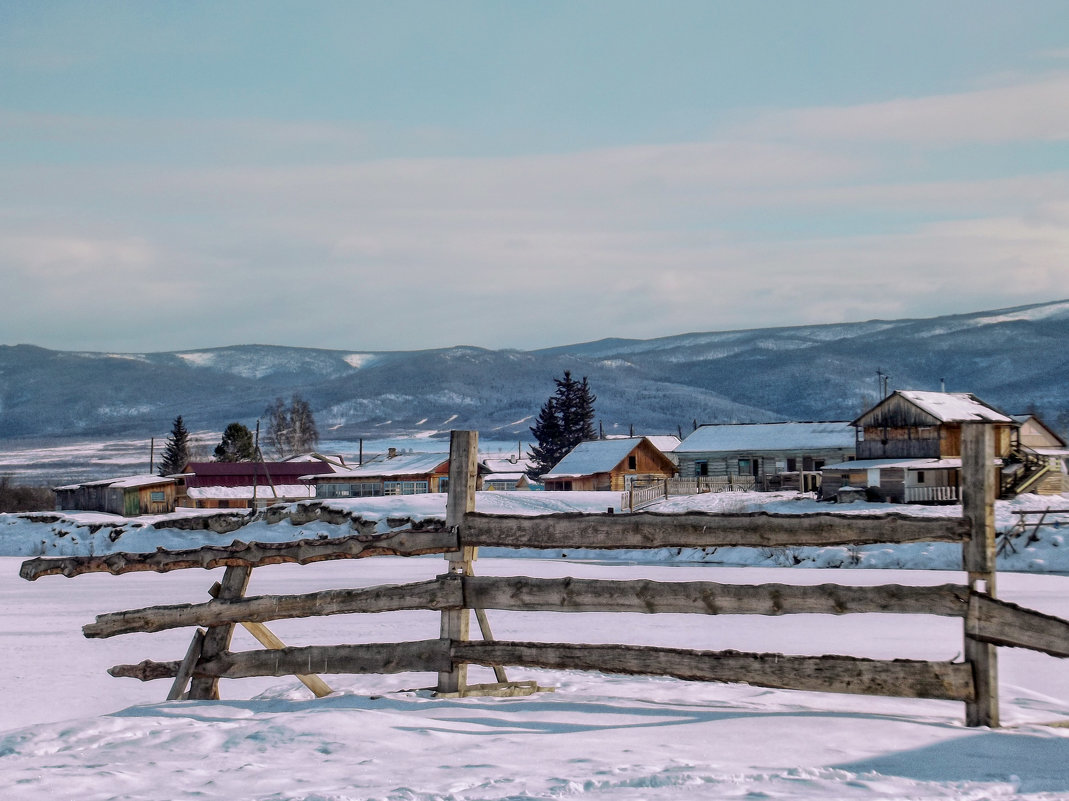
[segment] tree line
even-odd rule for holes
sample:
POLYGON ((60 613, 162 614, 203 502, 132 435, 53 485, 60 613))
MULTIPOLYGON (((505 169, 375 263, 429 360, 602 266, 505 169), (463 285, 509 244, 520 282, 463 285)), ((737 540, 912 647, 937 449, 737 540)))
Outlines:
MULTIPOLYGON (((280 460, 316 449, 319 442, 319 434, 310 404, 295 392, 288 405, 280 396, 265 409, 264 416, 267 423, 263 438, 271 455, 280 460)), ((235 462, 263 460, 263 452, 253 432, 241 422, 232 422, 224 430, 220 441, 213 451, 214 462, 235 462)), ((183 416, 179 415, 174 421, 166 443, 157 474, 163 476, 177 474, 191 461, 192 447, 190 435, 184 424, 183 416)))

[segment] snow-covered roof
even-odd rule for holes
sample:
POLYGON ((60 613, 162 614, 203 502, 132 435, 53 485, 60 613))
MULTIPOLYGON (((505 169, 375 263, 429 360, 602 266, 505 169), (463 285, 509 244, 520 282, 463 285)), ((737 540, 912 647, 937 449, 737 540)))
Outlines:
POLYGON ((1013 422, 1012 418, 986 403, 970 393, 951 393, 931 391, 897 390, 893 394, 900 396, 941 422, 996 422, 1009 423, 1013 422))
MULTIPOLYGON (((189 488, 187 492, 188 497, 195 499, 253 499, 254 486, 210 486, 189 488)), ((280 499, 307 499, 315 497, 315 488, 304 484, 295 484, 275 485, 273 493, 270 486, 261 484, 255 487, 255 498, 260 499, 271 499, 276 497, 280 499)))
POLYGON ((310 453, 297 454, 281 460, 281 462, 292 463, 297 463, 320 462, 330 465, 334 470, 343 470, 347 467, 345 461, 344 456, 340 454, 323 454, 316 452, 308 452, 310 453))
POLYGON ((319 478, 350 478, 354 479, 398 475, 408 475, 429 474, 436 471, 438 467, 449 460, 449 452, 440 452, 436 453, 409 453, 399 454, 391 458, 378 458, 354 469, 337 471, 331 474, 323 476, 309 475, 307 479, 312 480, 319 478))
POLYGON ((912 470, 947 469, 960 468, 962 463, 960 458, 937 458, 917 459, 884 458, 876 459, 848 461, 832 465, 827 465, 822 469, 829 470, 855 470, 885 468, 904 468, 912 470))
POLYGON ((502 472, 497 472, 484 475, 484 482, 494 481, 495 482, 502 482, 506 481, 517 482, 526 475, 524 472, 514 472, 510 473, 502 472))
POLYGON ((522 458, 512 457, 510 458, 487 458, 482 460, 483 464, 488 468, 492 477, 496 478, 498 474, 511 474, 520 471, 524 471, 530 467, 531 463, 530 459, 522 458))
POLYGON ((174 479, 170 477, 163 477, 152 474, 141 474, 132 476, 104 479, 56 487, 56 491, 69 491, 76 490, 82 487, 100 487, 107 486, 125 489, 164 484, 175 484, 174 479))
POLYGON ((855 448, 855 430, 851 423, 842 421, 792 422, 745 424, 713 424, 701 426, 675 448, 675 453, 694 452, 713 452, 811 450, 840 449, 849 451, 855 448))
POLYGON ((541 477, 544 479, 576 477, 609 472, 623 461, 642 441, 644 437, 616 439, 593 440, 580 443, 546 474, 541 477))

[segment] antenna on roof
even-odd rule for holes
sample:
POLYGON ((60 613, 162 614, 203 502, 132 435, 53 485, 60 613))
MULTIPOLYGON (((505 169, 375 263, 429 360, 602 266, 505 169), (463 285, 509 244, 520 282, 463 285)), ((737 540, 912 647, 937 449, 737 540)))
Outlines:
POLYGON ((945 379, 941 377, 940 382, 940 392, 946 393, 945 379))

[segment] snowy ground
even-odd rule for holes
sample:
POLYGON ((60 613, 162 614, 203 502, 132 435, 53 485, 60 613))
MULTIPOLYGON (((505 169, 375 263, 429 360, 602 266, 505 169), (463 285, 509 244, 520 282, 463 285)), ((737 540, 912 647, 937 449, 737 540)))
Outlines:
MULTIPOLYGON (((1034 799, 1069 798, 1069 729, 1043 724, 1069 720, 1069 662, 1018 649, 999 649, 1003 730, 967 730, 960 703, 794 692, 659 679, 511 669, 509 678, 534 680, 558 690, 528 698, 437 700, 421 689, 434 683, 431 675, 325 676, 337 694, 317 701, 294 679, 252 679, 222 682, 223 702, 162 702, 168 683, 113 679, 104 672, 112 664, 181 657, 189 640, 188 630, 87 641, 79 629, 101 612, 202 599, 221 571, 19 580, 22 555, 189 546, 196 541, 228 541, 236 536, 139 528, 107 519, 38 523, 0 518, 0 598, 7 613, 0 624, 4 669, 0 674, 0 799, 274 799, 292 801, 573 798, 1034 799)), ((699 648, 952 659, 961 652, 961 621, 913 616, 877 615, 787 617, 520 613, 489 612, 495 635, 503 639, 634 643, 699 648)), ((799 583, 924 584, 963 580, 958 571, 781 569, 782 555, 728 553, 751 567, 687 563, 687 552, 633 553, 623 560, 479 558, 478 574, 799 583)), ((442 571, 441 557, 385 558, 256 569, 250 593, 294 592, 422 580, 442 571)), ((289 644, 393 641, 437 637, 438 616, 428 611, 281 621, 269 625, 289 644)), ((1044 528, 1016 568, 1034 571, 999 575, 1002 598, 1069 618, 1069 577, 1060 576, 1064 517, 1044 528)), ((385 527, 398 516, 439 516, 440 495, 413 499, 376 499, 361 512, 385 527)), ((736 498, 715 501, 735 508, 769 500, 776 511, 829 510, 804 500, 736 498)), ((604 511, 607 496, 574 492, 568 500, 545 494, 540 503, 604 511)), ((531 509, 537 498, 500 494, 477 501, 485 511, 531 509)), ((282 537, 287 528, 258 524, 235 534, 282 537)), ((1012 525, 1011 506, 999 505, 1000 527, 1012 525)), ((234 649, 257 647, 240 631, 234 649)), ((873 552, 869 564, 904 558, 873 552)), ((473 667, 472 681, 490 680, 490 674, 473 667)))

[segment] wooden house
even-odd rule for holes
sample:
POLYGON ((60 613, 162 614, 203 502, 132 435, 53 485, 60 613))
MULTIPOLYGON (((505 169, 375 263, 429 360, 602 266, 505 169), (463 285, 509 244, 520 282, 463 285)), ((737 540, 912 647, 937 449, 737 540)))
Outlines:
POLYGON ((863 488, 871 499, 895 502, 952 502, 958 500, 961 460, 961 429, 965 422, 988 422, 994 425, 996 457, 1000 460, 1010 455, 1016 423, 1011 417, 969 393, 896 390, 852 422, 857 430, 856 458, 849 462, 827 465, 822 472, 822 495, 830 498, 843 487, 863 488))
MULTIPOLYGON (((341 498, 403 495, 448 492, 449 456, 448 452, 430 453, 399 453, 391 448, 389 453, 374 459, 357 468, 307 477, 308 481, 314 486, 316 498, 341 498)), ((489 470, 480 462, 478 469, 480 482, 476 489, 481 489, 481 480, 489 470)))
POLYGON ((530 459, 524 459, 514 454, 508 458, 484 458, 480 461, 488 470, 482 481, 483 490, 505 491, 530 490, 532 486, 526 473, 531 465, 530 459))
POLYGON ((175 477, 178 481, 178 506, 197 508, 262 508, 276 503, 306 500, 315 497, 315 487, 302 478, 311 474, 332 473, 338 465, 328 460, 315 459, 311 461, 251 462, 191 462, 175 477))
POLYGON ((546 474, 541 477, 547 491, 623 491, 635 483, 667 479, 675 475, 675 464, 646 437, 594 440, 580 443, 546 474))
POLYGON ((147 474, 86 482, 54 488, 58 510, 98 511, 129 517, 151 514, 164 514, 174 511, 176 502, 176 482, 174 478, 147 474))
POLYGON ((817 421, 746 424, 717 424, 700 426, 676 447, 674 453, 678 465, 680 480, 695 480, 698 484, 725 482, 745 488, 768 489, 780 488, 813 491, 819 484, 821 468, 826 464, 842 462, 855 456, 855 432, 850 423, 843 421, 817 421))

